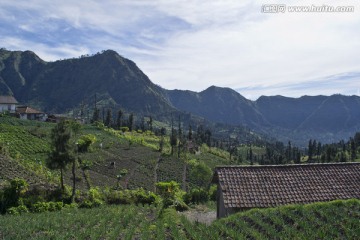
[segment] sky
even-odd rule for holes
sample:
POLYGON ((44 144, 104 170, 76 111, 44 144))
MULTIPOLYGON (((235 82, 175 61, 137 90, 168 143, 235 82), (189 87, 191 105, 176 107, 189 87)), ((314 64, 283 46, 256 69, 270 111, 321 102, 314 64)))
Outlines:
POLYGON ((31 50, 44 60, 49 61, 77 57, 87 54, 91 55, 104 50, 111 49, 131 60, 155 83, 167 89, 177 89, 201 91, 210 86, 230 87, 249 99, 255 100, 262 95, 281 95, 291 97, 298 97, 304 95, 329 95, 333 94, 360 95, 360 1, 337 1, 325 0, 321 1, 265 0, 261 1, 245 0, 225 0, 213 1, 195 0, 191 1, 179 0, 70 0, 0 0, 0 46, 9 50, 31 50), (328 7, 350 6, 354 10, 350 12, 331 12, 318 8, 323 6, 328 7), (298 6, 298 12, 292 12, 290 8, 298 6), (305 7, 312 7, 312 12, 305 12, 305 7))

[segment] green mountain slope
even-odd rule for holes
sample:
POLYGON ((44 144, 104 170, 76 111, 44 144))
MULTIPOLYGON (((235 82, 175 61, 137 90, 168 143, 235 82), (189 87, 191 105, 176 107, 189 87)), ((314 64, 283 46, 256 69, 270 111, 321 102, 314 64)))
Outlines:
POLYGON ((199 93, 190 91, 172 90, 167 91, 170 100, 175 107, 181 110, 193 113, 215 122, 219 122, 228 124, 239 125, 239 124, 253 127, 259 125, 266 125, 267 123, 261 114, 256 108, 255 104, 242 96, 237 92, 229 88, 223 88, 212 86, 199 93))
POLYGON ((21 52, 12 52, 2 49, 0 53, 0 89, 2 94, 12 92, 19 102, 31 104, 38 107, 47 112, 55 112, 60 113, 79 106, 81 102, 92 108, 97 93, 98 100, 104 99, 113 106, 117 105, 127 110, 145 114, 155 114, 175 111, 171 104, 164 96, 162 88, 152 83, 146 75, 137 67, 135 63, 122 57, 115 52, 110 50, 92 56, 75 59, 70 59, 53 62, 44 62, 33 53, 29 51, 21 52))
POLYGON ((208 121, 226 124, 247 126, 254 131, 270 135, 286 142, 290 140, 299 145, 305 145, 310 138, 319 140, 323 142, 333 142, 348 138, 360 129, 360 97, 339 95, 327 96, 305 96, 298 98, 291 98, 279 96, 261 97, 255 101, 248 100, 232 89, 212 86, 201 92, 174 90, 166 90, 151 82, 149 78, 131 61, 110 50, 104 51, 91 56, 48 62, 43 61, 34 53, 30 51, 10 51, 0 48, 0 94, 13 94, 21 104, 28 104, 50 113, 62 113, 81 108, 90 118, 95 105, 100 108, 124 109, 128 112, 133 112, 137 115, 151 115, 156 118, 170 120, 171 112, 175 116, 181 115, 186 126, 193 120, 194 125, 205 121, 197 116, 204 118, 208 121))

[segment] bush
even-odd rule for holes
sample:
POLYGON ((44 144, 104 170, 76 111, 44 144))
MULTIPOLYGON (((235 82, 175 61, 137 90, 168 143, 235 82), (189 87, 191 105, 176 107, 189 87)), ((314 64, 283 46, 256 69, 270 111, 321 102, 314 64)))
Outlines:
POLYGON ((160 195, 163 199, 163 207, 166 208, 170 208, 174 207, 176 210, 181 211, 185 210, 188 208, 184 201, 183 202, 183 198, 186 193, 180 189, 180 185, 176 182, 175 181, 172 181, 168 182, 160 182, 156 184, 156 186, 160 195))
POLYGON ((124 134, 124 132, 128 132, 129 130, 129 128, 127 127, 121 127, 120 129, 124 134))
POLYGON ((21 205, 19 201, 24 194, 25 194, 28 189, 28 183, 23 179, 16 178, 16 179, 10 181, 10 186, 6 187, 3 191, 0 192, 0 209, 1 213, 5 213, 7 209, 21 205))
POLYGON ((38 213, 47 212, 49 208, 49 206, 47 202, 40 202, 33 204, 31 207, 31 212, 38 213))
POLYGON ((152 204, 156 204, 158 201, 159 197, 154 193, 149 191, 145 191, 144 189, 140 188, 140 189, 132 191, 133 195, 132 193, 135 203, 136 204, 140 204, 144 205, 147 204, 151 205, 152 204))
POLYGON ((79 152, 88 152, 90 149, 91 145, 95 143, 96 141, 96 137, 92 134, 87 134, 82 136, 78 139, 77 144, 79 152))
POLYGON ((106 199, 107 203, 112 204, 129 204, 133 203, 133 201, 131 193, 129 190, 120 191, 114 190, 110 190, 110 191, 106 193, 106 199))
POLYGON ((57 211, 61 210, 64 206, 63 202, 48 202, 48 211, 57 211))
POLYGON ((78 208, 78 204, 76 203, 72 203, 70 204, 66 204, 62 207, 66 209, 71 209, 78 208))
POLYGON ((100 192, 98 188, 90 188, 85 198, 79 205, 80 208, 89 208, 98 207, 103 204, 104 204, 104 197, 102 193, 100 192))
POLYGON ((209 199, 212 201, 216 201, 217 199, 217 185, 211 185, 209 191, 209 199))
POLYGON ((209 196, 208 191, 205 190, 201 188, 194 188, 196 189, 192 189, 189 193, 186 193, 185 197, 184 195, 185 202, 189 204, 190 203, 196 203, 194 204, 204 203, 208 201, 209 200, 209 196))
POLYGON ((24 205, 20 205, 16 207, 12 207, 7 210, 7 213, 11 215, 19 215, 23 213, 27 213, 29 212, 28 208, 24 205))
POLYGON ((106 197, 106 202, 109 204, 143 204, 141 205, 149 204, 149 205, 153 204, 157 205, 161 198, 154 193, 149 191, 145 191, 144 189, 140 188, 141 189, 131 190, 121 190, 123 191, 115 190, 109 190, 105 193, 106 197))
POLYGON ((212 171, 203 161, 199 161, 195 159, 193 159, 188 162, 188 163, 190 167, 189 174, 190 182, 194 185, 198 187, 204 188, 208 187, 211 181, 212 176, 213 172, 212 171))

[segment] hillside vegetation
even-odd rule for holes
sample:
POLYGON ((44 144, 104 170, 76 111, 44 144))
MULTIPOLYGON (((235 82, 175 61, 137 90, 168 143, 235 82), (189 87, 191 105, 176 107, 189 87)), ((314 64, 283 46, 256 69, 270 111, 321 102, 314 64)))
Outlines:
POLYGON ((24 214, 20 216, 0 216, 0 239, 7 239, 212 239, 216 240, 221 239, 357 239, 360 234, 360 200, 348 200, 304 205, 296 205, 265 209, 256 209, 236 214, 224 219, 217 220, 209 226, 201 223, 192 223, 173 210, 165 210, 161 215, 155 206, 109 206, 92 209, 64 209, 60 212, 52 212, 37 214, 24 214))
MULTIPOLYGON (((77 168, 77 184, 80 189, 87 189, 98 186, 103 187, 115 187, 119 185, 126 188, 133 189, 141 187, 145 189, 153 191, 156 182, 174 180, 185 187, 190 184, 189 171, 186 166, 191 159, 196 159, 212 169, 217 165, 231 164, 228 153, 219 149, 203 146, 196 155, 189 152, 182 153, 179 159, 176 154, 170 156, 170 149, 169 136, 165 137, 163 153, 159 153, 159 145, 160 137, 149 131, 143 132, 122 132, 107 128, 100 124, 101 126, 83 125, 79 137, 90 134, 96 137, 96 141, 88 152, 78 153, 80 162, 77 168), (124 169, 128 170, 126 176, 119 181, 118 174, 124 169)), ((0 120, 0 145, 1 155, 0 160, 3 167, 0 171, 0 180, 8 180, 16 178, 23 178, 30 183, 40 183, 47 181, 58 184, 58 171, 49 170, 45 165, 50 149, 50 133, 55 124, 24 120, 3 116, 0 120)), ((65 175, 65 184, 71 185, 71 173, 69 169, 65 175)), ((210 178, 206 181, 210 182, 210 178)))
POLYGON ((121 56, 114 51, 110 50, 100 52, 91 56, 82 56, 77 58, 46 62, 30 51, 10 51, 0 48, 0 95, 13 95, 22 104, 27 104, 49 113, 61 113, 70 112, 76 115, 80 110, 89 121, 95 106, 102 108, 110 108, 114 112, 122 109, 129 113, 131 112, 138 116, 142 115, 146 116, 151 115, 155 118, 170 121, 171 114, 181 115, 183 119, 188 118, 186 123, 197 121, 228 124, 248 127, 253 131, 267 135, 285 142, 290 140, 297 145, 304 146, 309 139, 316 139, 324 143, 328 143, 350 138, 359 128, 360 106, 360 97, 339 95, 325 96, 305 96, 298 98, 291 98, 280 96, 262 96, 255 101, 248 100, 234 89, 212 86, 200 92, 177 90, 167 90, 153 83, 132 61, 121 56))

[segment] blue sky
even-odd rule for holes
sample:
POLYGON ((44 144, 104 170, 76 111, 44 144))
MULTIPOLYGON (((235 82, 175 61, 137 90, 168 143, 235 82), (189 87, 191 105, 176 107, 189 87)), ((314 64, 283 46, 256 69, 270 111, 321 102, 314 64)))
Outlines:
POLYGON ((0 46, 12 50, 32 50, 44 60, 50 61, 97 53, 102 50, 113 49, 121 55, 134 61, 154 83, 168 89, 186 89, 196 91, 201 91, 212 85, 234 88, 247 98, 255 99, 262 95, 282 95, 292 97, 307 95, 329 95, 333 94, 360 95, 360 1, 335 1, 325 0, 320 3, 331 6, 354 6, 354 12, 342 13, 306 13, 302 12, 266 13, 261 12, 262 4, 285 4, 289 6, 315 6, 317 1, 279 1, 275 0, 253 1, 223 0, 219 1, 151 0, 136 1, 132 0, 73 1, 67 0, 20 0, 14 1, 0 0, 0 46))

